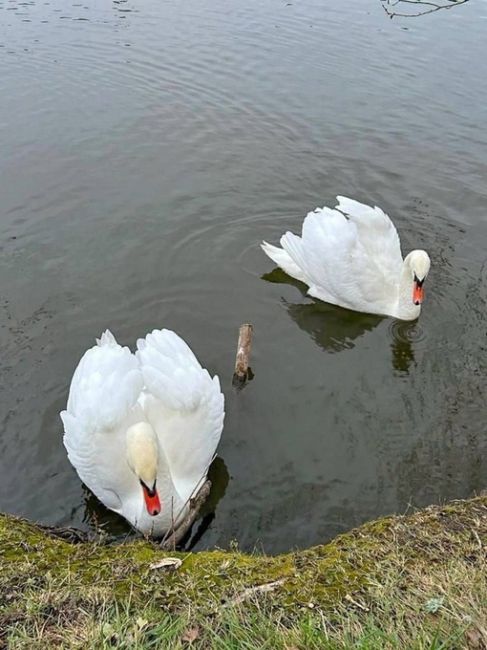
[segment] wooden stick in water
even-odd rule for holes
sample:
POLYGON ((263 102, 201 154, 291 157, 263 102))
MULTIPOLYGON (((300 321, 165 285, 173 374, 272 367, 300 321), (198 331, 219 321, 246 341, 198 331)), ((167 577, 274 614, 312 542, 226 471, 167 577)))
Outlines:
POLYGON ((253 326, 250 324, 242 324, 239 330, 239 334, 233 381, 234 385, 243 385, 246 381, 252 377, 251 370, 249 365, 251 350, 253 330, 253 326))
POLYGON ((179 543, 184 537, 195 521, 201 508, 209 496, 211 488, 211 481, 207 479, 194 498, 190 499, 188 515, 186 515, 181 524, 166 537, 160 545, 163 550, 174 550, 179 543))

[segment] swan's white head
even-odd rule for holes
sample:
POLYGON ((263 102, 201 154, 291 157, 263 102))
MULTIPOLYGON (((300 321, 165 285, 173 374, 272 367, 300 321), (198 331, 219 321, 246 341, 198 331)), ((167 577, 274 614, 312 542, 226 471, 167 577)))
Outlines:
POLYGON ((413 285, 412 294, 412 300, 415 305, 420 305, 424 299, 424 289, 423 284, 429 272, 431 263, 429 256, 424 250, 413 250, 405 258, 404 263, 409 268, 413 285))
POLYGON ((127 428, 126 437, 126 452, 128 465, 132 471, 137 477, 141 486, 148 515, 155 516, 161 512, 161 505, 156 485, 157 480, 159 451, 158 446, 158 439, 151 425, 146 422, 140 422, 127 428))

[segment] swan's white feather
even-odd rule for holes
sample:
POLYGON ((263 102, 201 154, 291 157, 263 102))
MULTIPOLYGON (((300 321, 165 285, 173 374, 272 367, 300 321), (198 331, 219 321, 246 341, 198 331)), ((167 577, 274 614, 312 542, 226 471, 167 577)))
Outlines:
POLYGON ((137 355, 144 378, 147 392, 144 398, 143 405, 147 418, 156 431, 165 453, 173 482, 182 500, 186 500, 205 476, 216 451, 223 427, 224 411, 224 399, 217 376, 211 378, 207 370, 202 367, 186 343, 174 331, 156 330, 137 342, 137 355))
POLYGON ((125 435, 126 428, 140 419, 140 407, 136 404, 143 387, 143 378, 136 358, 128 348, 119 346, 112 334, 107 330, 92 348, 85 352, 77 367, 71 382, 67 409, 60 414, 64 425, 64 444, 68 453, 68 457, 83 482, 110 508, 120 512, 131 473, 123 456, 124 445, 120 445, 120 438, 125 435), (114 466, 121 467, 121 472, 113 472, 114 466))
POLYGON ((293 260, 289 254, 283 249, 272 245, 265 241, 262 241, 261 247, 268 256, 282 269, 289 275, 302 282, 306 282, 306 278, 303 272, 297 264, 293 260))
POLYGON ((372 207, 342 196, 337 196, 338 204, 336 208, 344 213, 356 224, 358 237, 369 258, 375 259, 377 263, 389 276, 393 277, 400 271, 403 261, 398 233, 390 217, 379 206, 372 207))

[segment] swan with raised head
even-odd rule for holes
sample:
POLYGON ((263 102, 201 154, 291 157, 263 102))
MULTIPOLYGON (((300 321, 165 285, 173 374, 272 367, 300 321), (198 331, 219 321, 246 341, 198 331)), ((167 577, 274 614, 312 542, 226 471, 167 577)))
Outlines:
POLYGON ((136 354, 119 345, 109 330, 105 331, 95 345, 83 355, 72 378, 66 410, 60 414, 64 425, 64 443, 71 463, 84 483, 107 507, 121 515, 144 534, 160 536, 186 515, 190 499, 205 480, 223 429, 224 399, 217 376, 211 378, 207 370, 202 367, 189 347, 176 333, 166 329, 154 331, 138 341, 136 354))
POLYGON ((424 250, 413 250, 403 260, 397 230, 389 217, 378 207, 371 207, 345 197, 337 196, 338 204, 334 209, 323 207, 309 213, 304 220, 301 237, 287 231, 280 239, 281 249, 264 241, 261 246, 265 253, 290 276, 308 285, 308 294, 315 298, 352 310, 374 314, 391 316, 403 320, 414 320, 419 316, 424 296, 424 283, 430 268, 430 258, 424 250))

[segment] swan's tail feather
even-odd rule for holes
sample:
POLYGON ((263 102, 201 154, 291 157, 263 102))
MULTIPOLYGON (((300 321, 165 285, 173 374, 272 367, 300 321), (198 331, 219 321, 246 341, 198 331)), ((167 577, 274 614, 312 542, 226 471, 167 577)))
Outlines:
MULTIPOLYGON (((261 245, 262 250, 283 270, 292 277, 302 282, 306 282, 306 278, 301 268, 295 262, 287 251, 282 248, 277 247, 263 241, 261 245)), ((282 238, 281 243, 282 245, 282 238)))
POLYGON ((106 330, 102 333, 101 337, 96 339, 96 344, 101 347, 104 346, 116 346, 118 345, 116 340, 114 336, 108 328, 107 330, 106 330))

